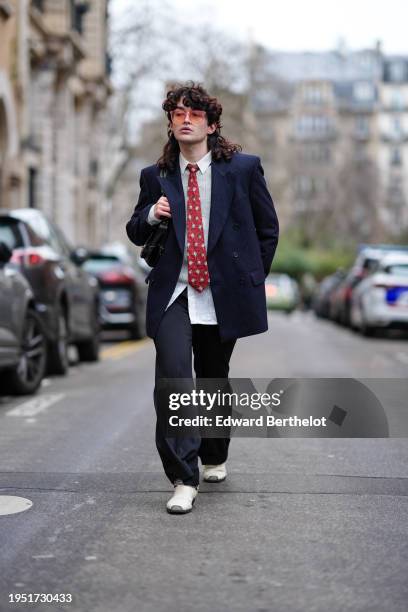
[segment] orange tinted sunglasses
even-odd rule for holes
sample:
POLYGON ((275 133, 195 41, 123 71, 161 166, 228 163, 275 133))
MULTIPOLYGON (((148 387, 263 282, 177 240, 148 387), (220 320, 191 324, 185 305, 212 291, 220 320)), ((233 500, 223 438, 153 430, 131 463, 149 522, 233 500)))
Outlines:
POLYGON ((203 121, 206 116, 206 112, 202 110, 187 108, 189 109, 176 108, 175 110, 171 111, 170 115, 173 123, 178 124, 182 124, 186 119, 188 115, 192 124, 197 124, 203 121))

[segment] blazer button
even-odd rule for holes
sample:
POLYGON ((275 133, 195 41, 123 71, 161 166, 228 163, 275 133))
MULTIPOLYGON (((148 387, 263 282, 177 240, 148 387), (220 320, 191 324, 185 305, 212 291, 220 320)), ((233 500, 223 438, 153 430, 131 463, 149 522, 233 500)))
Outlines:
POLYGON ((244 277, 240 277, 239 280, 239 282, 242 286, 245 282, 245 278, 244 277))
POLYGON ((238 223, 234 223, 232 227, 233 227, 234 230, 239 230, 239 226, 240 227, 238 223))
POLYGON ((238 252, 234 251, 232 254, 234 258, 238 258, 238 252))

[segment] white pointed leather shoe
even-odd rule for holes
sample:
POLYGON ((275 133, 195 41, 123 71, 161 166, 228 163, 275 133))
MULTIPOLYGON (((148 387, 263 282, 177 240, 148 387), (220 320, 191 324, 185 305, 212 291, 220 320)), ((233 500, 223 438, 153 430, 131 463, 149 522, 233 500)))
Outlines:
POLYGON ((187 513, 191 511, 198 493, 198 488, 192 486, 181 484, 174 484, 174 493, 167 503, 166 507, 168 512, 172 514, 183 514, 187 513))
POLYGON ((218 465, 203 465, 203 480, 206 482, 216 483, 221 482, 225 480, 227 475, 226 466, 225 462, 218 465))

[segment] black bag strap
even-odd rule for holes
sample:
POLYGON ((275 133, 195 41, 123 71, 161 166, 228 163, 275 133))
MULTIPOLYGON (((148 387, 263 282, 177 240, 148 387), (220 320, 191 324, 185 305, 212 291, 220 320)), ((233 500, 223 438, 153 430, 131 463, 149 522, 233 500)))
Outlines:
MULTIPOLYGON (((160 170, 160 177, 162 178, 166 178, 167 174, 167 173, 166 169, 162 168, 160 170)), ((169 219, 167 218, 163 219, 161 219, 161 224, 163 228, 163 224, 167 227, 169 223, 169 219)), ((161 190, 161 194, 164 195, 165 195, 162 188, 161 190)))

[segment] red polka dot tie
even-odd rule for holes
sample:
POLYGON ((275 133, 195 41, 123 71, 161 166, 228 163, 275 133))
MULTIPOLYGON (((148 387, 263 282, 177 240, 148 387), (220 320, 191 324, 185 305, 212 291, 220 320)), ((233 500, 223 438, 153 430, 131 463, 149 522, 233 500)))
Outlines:
POLYGON ((196 174, 199 168, 197 164, 188 164, 189 176, 187 194, 188 194, 187 205, 187 245, 188 267, 188 282, 197 291, 201 292, 209 285, 209 277, 203 227, 201 205, 198 183, 196 174))

